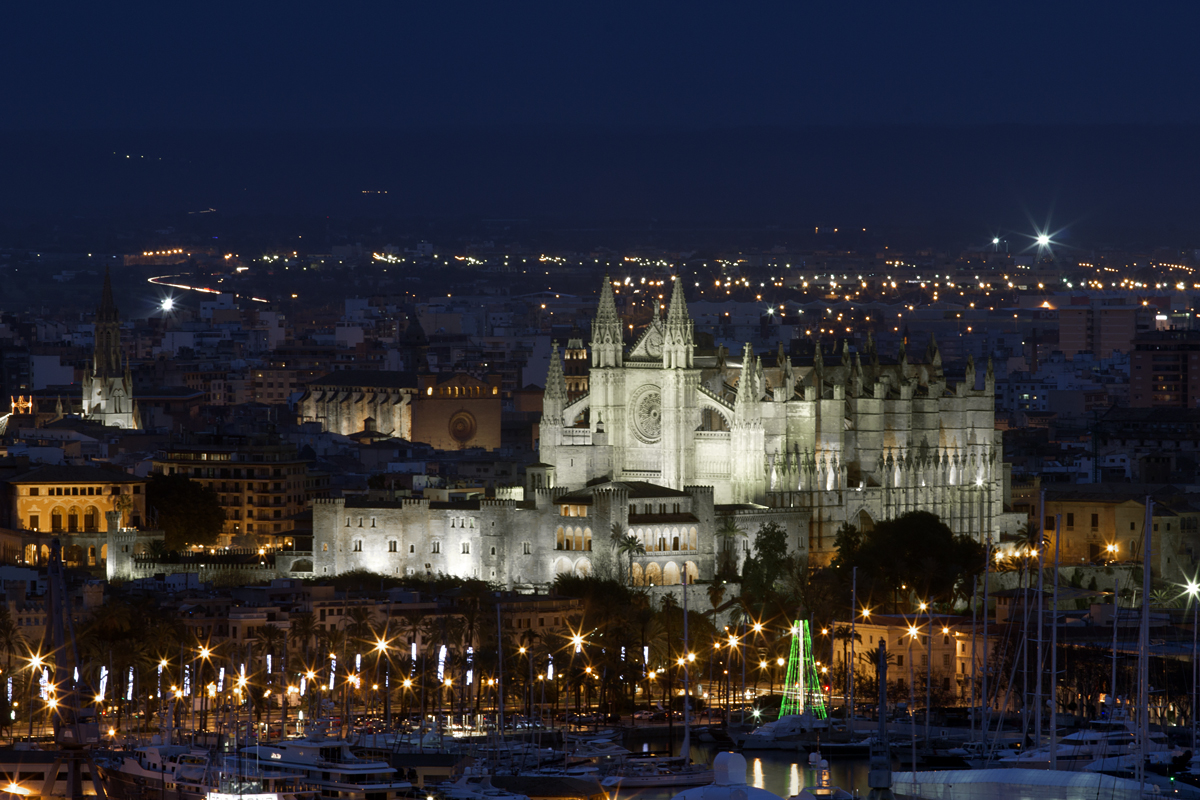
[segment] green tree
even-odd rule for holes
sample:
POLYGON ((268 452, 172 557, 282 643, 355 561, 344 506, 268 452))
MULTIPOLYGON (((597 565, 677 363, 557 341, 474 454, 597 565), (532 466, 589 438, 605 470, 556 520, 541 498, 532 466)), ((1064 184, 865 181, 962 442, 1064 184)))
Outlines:
POLYGON ((777 583, 784 574, 788 565, 788 553, 787 530, 777 523, 767 522, 761 525, 757 534, 752 555, 745 561, 742 574, 743 593, 750 597, 764 598, 775 593, 777 583))
POLYGON ((985 556, 984 546, 966 535, 957 536, 933 513, 913 510, 896 518, 878 523, 872 531, 863 533, 844 525, 835 541, 838 551, 833 563, 844 583, 849 583, 852 568, 857 568, 859 602, 868 608, 890 602, 893 611, 903 611, 909 597, 943 603, 951 603, 969 593, 973 577, 982 572, 985 556))
POLYGON ((147 486, 147 504, 157 513, 157 526, 165 533, 164 540, 167 549, 177 551, 195 545, 207 545, 214 544, 222 530, 225 514, 214 491, 182 475, 166 475, 155 473, 147 486))

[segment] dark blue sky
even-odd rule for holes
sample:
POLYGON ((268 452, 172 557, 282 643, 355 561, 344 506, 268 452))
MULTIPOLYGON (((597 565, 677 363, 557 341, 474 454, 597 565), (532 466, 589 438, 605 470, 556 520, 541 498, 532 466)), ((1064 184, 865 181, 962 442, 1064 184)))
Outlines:
POLYGON ((6 3, 0 14, 0 65, 5 87, 0 100, 0 129, 123 128, 361 128, 534 125, 678 128, 824 124, 1125 123, 1200 122, 1195 41, 1200 9, 1192 3, 1084 2, 636 2, 327 2, 323 3, 213 2, 93 2, 6 3))

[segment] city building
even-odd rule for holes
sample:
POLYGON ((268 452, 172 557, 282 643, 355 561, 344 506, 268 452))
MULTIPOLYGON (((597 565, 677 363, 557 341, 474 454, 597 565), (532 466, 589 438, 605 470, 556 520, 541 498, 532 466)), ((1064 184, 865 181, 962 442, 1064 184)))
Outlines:
POLYGON ((1200 330, 1175 330, 1151 331, 1139 335, 1134 341, 1130 357, 1130 406, 1137 408, 1194 408, 1200 405, 1200 330))
POLYGON ((213 490, 226 514, 221 545, 284 545, 294 530, 296 517, 307 508, 307 463, 298 457, 294 448, 269 435, 195 434, 179 438, 153 458, 153 470, 169 475, 184 475, 213 490))
MULTIPOLYGON (((873 677, 875 672, 869 653, 883 642, 893 659, 887 674, 903 698, 910 689, 923 707, 927 676, 931 691, 935 692, 935 705, 950 702, 968 702, 971 698, 971 681, 976 680, 975 699, 979 704, 980 681, 984 665, 985 651, 998 641, 996 635, 974 638, 980 631, 973 631, 970 618, 939 614, 916 614, 907 616, 871 614, 869 619, 855 623, 855 670, 873 677)), ((837 673, 842 676, 850 660, 849 639, 832 638, 827 631, 813 636, 818 660, 829 658, 837 673)), ((836 695, 840 688, 835 685, 831 688, 836 695)))
POLYGON ((324 430, 345 435, 368 431, 428 444, 443 451, 476 448, 495 450, 500 447, 501 419, 500 376, 490 376, 487 381, 465 374, 452 374, 444 378, 436 374, 420 374, 389 371, 335 371, 311 383, 298 403, 300 422, 319 422, 324 430))
POLYGON ((1092 353, 1097 358, 1107 358, 1117 352, 1128 352, 1138 336, 1153 329, 1154 315, 1151 309, 1146 306, 1129 304, 1125 298, 1106 298, 1095 300, 1085 297, 1071 298, 1071 304, 1059 307, 1059 348, 1069 359, 1078 353, 1092 353))

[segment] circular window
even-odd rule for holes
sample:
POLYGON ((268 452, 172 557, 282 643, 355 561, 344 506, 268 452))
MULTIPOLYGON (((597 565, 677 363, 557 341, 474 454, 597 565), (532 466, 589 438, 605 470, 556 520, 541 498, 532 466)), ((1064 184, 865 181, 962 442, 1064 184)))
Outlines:
POLYGON ((449 425, 449 432, 452 438, 458 442, 465 444, 473 439, 476 433, 477 426, 476 421, 472 414, 466 411, 459 411, 450 418, 449 425))
POLYGON ((655 443, 660 439, 662 423, 661 396, 657 387, 648 386, 636 393, 631 404, 633 430, 638 439, 646 443, 655 443))

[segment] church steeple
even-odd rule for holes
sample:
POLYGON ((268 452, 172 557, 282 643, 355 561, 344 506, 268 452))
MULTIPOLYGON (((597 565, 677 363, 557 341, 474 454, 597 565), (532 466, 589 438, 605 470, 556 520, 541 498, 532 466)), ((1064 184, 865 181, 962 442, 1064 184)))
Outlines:
POLYGON ((593 367, 620 367, 623 362, 623 335, 620 318, 617 313, 614 294, 609 277, 605 275, 596 316, 592 324, 592 338, 591 343, 593 367))
POLYGON ((106 268, 102 292, 101 301, 95 317, 93 373, 100 377, 119 377, 121 368, 120 331, 120 323, 118 311, 113 298, 110 274, 106 268))
POLYGON ((129 362, 122 358, 119 314, 113 296, 110 273, 106 268, 100 303, 96 314, 94 328, 94 353, 91 375, 84 381, 82 403, 84 417, 104 424, 133 429, 137 425, 132 413, 133 384, 129 362))
POLYGON ((665 331, 663 353, 664 366, 668 368, 692 368, 694 346, 693 323, 688 314, 681 278, 676 277, 674 282, 665 331))

